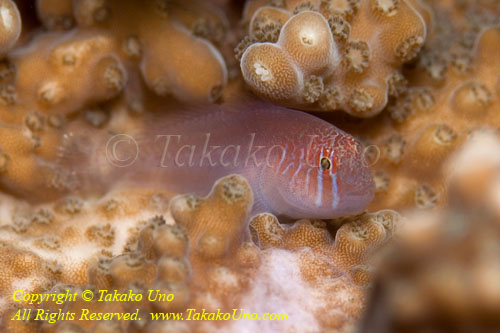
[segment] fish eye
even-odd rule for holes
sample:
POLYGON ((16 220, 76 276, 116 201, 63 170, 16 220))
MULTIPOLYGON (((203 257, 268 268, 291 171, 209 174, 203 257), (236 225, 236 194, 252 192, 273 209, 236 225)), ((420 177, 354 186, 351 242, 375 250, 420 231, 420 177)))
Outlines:
POLYGON ((330 170, 330 169, 332 165, 330 159, 329 159, 326 157, 322 157, 320 161, 320 165, 323 170, 330 170))

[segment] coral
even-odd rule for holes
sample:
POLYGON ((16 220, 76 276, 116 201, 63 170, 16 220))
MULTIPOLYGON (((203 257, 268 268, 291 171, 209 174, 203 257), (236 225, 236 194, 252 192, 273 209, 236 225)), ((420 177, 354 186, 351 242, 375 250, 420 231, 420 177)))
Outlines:
MULTIPOLYGON (((443 162, 466 141, 470 133, 479 128, 492 126, 497 127, 500 123, 498 97, 498 88, 500 65, 495 55, 499 52, 500 30, 486 21, 469 49, 464 46, 465 33, 456 32, 454 41, 442 53, 444 70, 436 77, 426 59, 437 50, 425 48, 417 65, 405 72, 409 88, 398 98, 390 102, 384 115, 372 121, 347 125, 347 130, 365 138, 366 143, 378 147, 379 155, 373 166, 376 182, 381 183, 374 202, 370 208, 374 210, 390 207, 396 209, 415 207, 427 209, 446 204, 448 197, 445 184, 446 174, 442 167, 443 162), (454 55, 458 48, 464 53, 468 60, 466 68, 456 66, 454 55)), ((446 30, 437 26, 433 32, 431 44, 447 35, 446 30)))
POLYGON ((347 275, 356 285, 366 285, 366 280, 357 278, 369 276, 368 261, 368 256, 378 247, 390 238, 400 223, 400 217, 396 212, 387 210, 374 213, 368 213, 342 220, 343 225, 336 231, 335 240, 332 240, 330 234, 324 221, 299 220, 292 225, 283 225, 272 215, 264 213, 253 218, 250 224, 254 241, 261 249, 283 249, 300 253, 304 261, 301 267, 301 271, 305 279, 316 281, 341 275, 347 275), (304 247, 311 248, 312 253, 301 253, 304 247))
POLYGON ((227 23, 225 17, 211 5, 200 1, 184 3, 180 1, 152 1, 138 7, 135 1, 113 1, 76 1, 73 6, 77 25, 84 28, 94 27, 103 28, 110 31, 122 46, 125 54, 134 59, 140 69, 145 82, 152 91, 161 96, 172 95, 184 101, 212 102, 218 99, 227 82, 227 69, 222 55, 213 44, 223 43, 227 23), (134 26, 128 22, 137 22, 134 26))
POLYGON ((239 7, 236 1, 125 0, 0 1, 0 191, 0 330, 5 332, 100 331, 203 332, 222 331, 345 332, 361 326, 361 331, 498 331, 499 280, 500 161, 499 117, 500 67, 498 56, 500 38, 499 1, 489 0, 312 0, 252 0, 239 7), (247 181, 238 174, 219 179, 206 197, 172 192, 167 182, 145 185, 136 173, 133 186, 115 183, 112 170, 87 180, 112 190, 90 192, 72 170, 62 170, 68 152, 78 162, 93 138, 144 131, 147 119, 155 119, 157 112, 174 113, 193 101, 198 107, 210 103, 230 104, 244 100, 248 86, 259 96, 274 103, 308 111, 344 110, 348 113, 324 112, 317 114, 363 142, 362 154, 372 167, 376 198, 363 214, 330 220, 288 220, 265 213, 250 217, 253 194, 247 181), (11 296, 16 289, 37 293, 97 291, 106 288, 110 294, 129 291, 147 296, 149 289, 175 295, 173 302, 86 302, 79 297, 73 302, 14 303, 11 296), (239 308, 252 313, 287 312, 287 321, 152 321, 149 313, 177 312, 186 316, 192 308, 229 312, 239 308), (141 321, 11 321, 18 308, 49 311, 140 312, 141 321), (83 134, 80 141, 71 139, 75 133, 83 134))
POLYGON ((47 163, 40 163, 39 159, 54 160, 58 152, 57 148, 61 143, 60 120, 58 116, 46 116, 38 112, 24 112, 20 111, 14 114, 16 121, 10 123, 0 123, 0 151, 1 158, 0 183, 1 187, 16 195, 27 195, 31 197, 44 197, 48 200, 53 199, 71 187, 71 181, 68 173, 57 169, 47 163))
MULTIPOLYGON (((152 190, 132 191, 123 190, 109 193, 104 197, 86 200, 70 196, 50 204, 32 205, 2 195, 2 205, 1 214, 7 218, 2 219, 0 240, 4 256, 0 255, 0 265, 2 269, 2 312, 12 297, 12 293, 20 287, 27 292, 45 292, 57 283, 80 285, 89 283, 87 272, 90 265, 98 259, 104 261, 108 258, 122 254, 129 245, 136 242, 139 230, 146 224, 146 220, 152 215, 165 213, 167 208, 167 193, 152 190)), ((116 263, 112 266, 116 269, 120 264, 116 263)))
POLYGON ((11 0, 2 0, 0 3, 0 46, 0 53, 3 55, 15 44, 19 37, 21 32, 21 18, 20 13, 15 3, 11 0))
POLYGON ((227 35, 227 18, 215 5, 199 2, 186 4, 179 1, 149 2, 138 10, 136 1, 59 1, 41 0, 36 2, 36 13, 32 5, 20 2, 23 18, 23 35, 20 36, 21 15, 12 1, 0 2, 3 23, 11 25, 3 27, 0 49, 5 57, 0 63, 0 130, 2 138, 0 142, 0 185, 2 189, 31 201, 51 200, 75 190, 78 185, 72 175, 55 166, 59 147, 64 147, 67 138, 61 135, 71 131, 66 126, 71 123, 71 128, 79 128, 72 120, 80 113, 84 113, 87 122, 95 127, 118 132, 124 129, 135 129, 141 121, 136 117, 152 106, 163 105, 173 97, 194 103, 213 102, 220 99, 227 80, 227 68, 220 49, 227 35), (32 21, 32 13, 37 15, 47 31, 42 31, 32 21), (20 37, 15 49, 9 50, 20 37), (142 22, 131 26, 129 22, 142 22))
POLYGON ((498 329, 499 321, 500 292, 497 281, 500 277, 500 231, 499 218, 500 138, 491 132, 479 131, 447 162, 445 168, 450 175, 449 194, 451 199, 448 205, 432 213, 412 213, 400 233, 398 239, 387 252, 385 261, 378 269, 378 276, 362 332, 417 332, 423 329, 435 331, 457 331, 464 327, 476 332, 484 332, 498 329))
POLYGON ((75 23, 73 15, 73 0, 37 0, 36 5, 38 18, 42 21, 43 25, 49 30, 67 30, 71 28, 75 23))
POLYGON ((243 78, 255 93, 276 103, 306 110, 342 110, 357 117, 368 117, 378 114, 387 104, 390 97, 396 97, 405 91, 405 82, 400 70, 403 64, 414 60, 425 41, 430 20, 428 9, 418 1, 314 1, 308 2, 284 1, 277 7, 272 1, 247 1, 242 22, 248 23, 248 36, 244 38, 235 51, 240 61, 243 78), (311 98, 310 80, 321 81, 311 98), (331 103, 331 91, 335 91, 335 101, 331 103))
POLYGON ((245 223, 253 203, 252 192, 248 183, 237 176, 230 176, 223 179, 214 185, 214 189, 207 199, 203 200, 193 196, 184 196, 173 198, 170 204, 170 212, 177 223, 187 229, 191 242, 196 245, 191 249, 193 255, 198 255, 207 261, 217 259, 235 251, 236 247, 240 245, 244 235, 245 223))
POLYGON ((16 69, 16 77, 14 88, 17 100, 28 104, 46 114, 71 113, 87 106, 106 101, 118 95, 123 89, 127 81, 127 74, 122 62, 117 55, 118 46, 114 38, 108 34, 104 33, 81 32, 77 30, 67 33, 53 33, 40 35, 25 48, 20 48, 9 54, 9 60, 13 62, 16 69))
MULTIPOLYGON (((96 312, 133 311, 138 308, 144 322, 129 322, 127 328, 132 329, 137 325, 155 327, 164 325, 149 319, 149 312, 180 312, 187 316, 187 309, 194 308, 228 312, 237 307, 256 313, 289 311, 289 319, 275 325, 276 329, 289 330, 304 328, 309 325, 318 329, 340 329, 352 326, 361 314, 371 279, 372 257, 391 237, 400 223, 400 216, 392 211, 380 211, 337 221, 329 227, 322 221, 301 220, 289 225, 280 224, 275 216, 268 214, 257 215, 250 222, 248 217, 254 196, 247 181, 239 175, 231 175, 218 180, 209 194, 203 198, 192 195, 179 195, 170 200, 167 218, 165 201, 154 199, 160 197, 166 198, 167 194, 142 190, 114 192, 93 201, 69 197, 54 207, 45 205, 35 212, 28 210, 19 212, 11 223, 3 226, 5 232, 2 240, 16 246, 2 248, 16 255, 2 262, 4 276, 2 290, 8 295, 16 278, 22 278, 31 283, 24 288, 32 292, 81 292, 85 289, 98 290, 107 289, 109 294, 131 290, 146 295, 151 289, 176 295, 173 302, 85 302, 79 300, 56 304, 52 302, 30 305, 43 310, 78 312, 83 307, 96 312), (289 288, 300 288, 307 303, 303 304, 289 298, 289 288), (284 270, 295 277, 291 284, 282 279, 284 272, 276 271, 275 263, 285 259, 284 270), (283 307, 270 307, 263 294, 268 289, 283 307), (68 217, 75 224, 68 227, 68 217), (336 232, 335 240, 330 234, 336 232)), ((59 330, 71 325, 84 330, 97 329, 98 322, 70 320, 53 323, 29 320, 25 325, 46 330, 59 330)), ((221 326, 233 331, 247 325, 247 321, 230 321, 222 324, 207 322, 186 322, 186 328, 209 331, 221 326)), ((3 320, 3 328, 21 324, 3 320)), ((12 313, 6 306, 2 312, 7 316, 12 313)))
MULTIPOLYGON (((47 82, 36 86, 37 94, 25 90, 29 97, 37 96, 51 106, 57 105, 64 100, 68 101, 73 99, 71 90, 98 96, 88 96, 84 101, 91 100, 94 104, 115 96, 120 92, 126 84, 127 72, 140 70, 147 85, 155 93, 162 96, 169 94, 186 101, 215 101, 220 95, 227 81, 227 71, 224 59, 213 43, 219 43, 223 41, 226 24, 224 16, 208 5, 194 4, 183 4, 176 2, 155 3, 151 2, 137 10, 133 1, 95 1, 57 2, 57 6, 50 1, 37 1, 38 16, 49 30, 65 30, 76 21, 78 29, 65 33, 41 34, 27 46, 27 50, 20 49, 11 56, 18 67, 17 80, 26 78, 23 70, 29 70, 34 73, 41 71, 37 62, 50 62, 53 66, 44 69, 51 74, 39 73, 47 82), (103 84, 92 89, 83 86, 72 86, 67 83, 72 81, 71 74, 81 78, 87 76, 94 82, 103 84), (39 55, 39 49, 43 49, 48 55, 39 55), (145 22, 135 26, 127 23, 132 22, 145 22), (87 68, 88 73, 80 73, 80 68, 87 68), (38 66, 36 72, 29 66, 38 66)), ((26 89, 34 85, 24 82, 18 82, 16 91, 26 89)), ((82 108, 82 104, 76 95, 73 108, 82 108)), ((39 80, 38 75, 32 75, 32 81, 39 80)))

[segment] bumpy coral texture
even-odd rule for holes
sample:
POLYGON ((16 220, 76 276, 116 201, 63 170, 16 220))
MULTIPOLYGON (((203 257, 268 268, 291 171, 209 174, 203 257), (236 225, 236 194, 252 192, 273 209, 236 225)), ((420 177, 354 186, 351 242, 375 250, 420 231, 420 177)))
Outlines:
POLYGON ((167 193, 153 190, 129 191, 121 190, 97 199, 85 199, 73 196, 69 196, 53 203, 40 205, 30 205, 25 202, 13 199, 3 195, 1 213, 2 217, 0 239, 3 254, 0 260, 2 275, 1 281, 2 311, 11 300, 13 291, 21 288, 33 292, 43 292, 51 288, 57 283, 79 285, 89 283, 87 272, 89 265, 99 258, 109 258, 123 253, 128 246, 136 241, 137 234, 150 216, 165 213, 167 208, 167 193))
POLYGON ((132 117, 149 109, 151 105, 163 105, 173 97, 179 100, 201 103, 214 102, 220 99, 227 82, 227 67, 221 50, 225 40, 228 22, 224 14, 214 5, 202 2, 148 1, 143 5, 133 1, 51 1, 41 0, 36 2, 36 13, 46 30, 39 29, 30 21, 29 10, 34 10, 33 6, 20 1, 20 8, 26 10, 21 35, 21 15, 14 2, 0 0, 0 53, 5 56, 0 63, 0 187, 15 195, 33 201, 50 200, 73 191, 76 185, 70 174, 52 165, 59 155, 58 147, 64 146, 65 140, 62 136, 65 126, 79 114, 93 127, 102 128, 110 119, 110 113, 118 114, 106 129, 112 132, 123 132, 140 124, 140 120, 132 117))
POLYGON ((2 0, 0 3, 0 13, 1 17, 0 24, 0 54, 4 55, 11 47, 15 44, 19 37, 21 32, 21 18, 20 13, 14 1, 8 0, 2 0))
MULTIPOLYGON (((346 219, 340 228, 327 226, 324 222, 302 220, 287 226, 279 223, 273 215, 261 214, 248 221, 253 195, 247 181, 242 176, 232 175, 219 180, 206 198, 182 194, 171 199, 166 221, 161 215, 165 210, 165 193, 145 192, 117 192, 93 202, 84 202, 76 198, 67 199, 55 207, 44 206, 33 212, 19 210, 5 226, 3 251, 9 251, 12 256, 3 256, 4 328, 25 331, 32 329, 56 330, 74 326, 87 330, 96 329, 106 323, 63 321, 53 324, 37 321, 20 322, 8 320, 15 312, 7 307, 10 292, 20 285, 14 283, 23 278, 25 290, 43 292, 69 289, 77 292, 87 288, 145 293, 152 288, 175 295, 174 302, 118 302, 110 303, 77 301, 59 305, 48 302, 34 306, 49 310, 79 311, 82 307, 103 312, 140 310, 143 321, 111 324, 130 328, 169 329, 173 323, 147 320, 150 312, 184 312, 189 308, 230 311, 234 308, 243 308, 251 312, 289 312, 289 320, 270 324, 277 329, 307 331, 350 328, 361 315, 371 277, 371 258, 374 252, 388 241, 400 223, 400 216, 392 211, 382 211, 346 219), (290 288, 299 288, 303 296, 290 300, 290 288), (266 290, 273 295, 275 303, 268 303, 266 290), (71 227, 67 222, 70 217, 77 223, 71 227), (289 274, 294 278, 291 282, 283 278, 289 274), (284 260, 283 265, 277 270, 276 263, 284 260), (142 218, 149 214, 150 218, 144 222, 142 218), (334 240, 331 235, 332 230, 337 233, 334 240)), ((198 322, 178 322, 179 327, 207 332, 218 329, 234 331, 247 327, 248 321, 232 321, 224 323, 198 322)), ((270 329, 265 322, 254 322, 254 329, 270 329)))
POLYGON ((442 166, 443 162, 466 141, 473 130, 484 127, 496 128, 500 125, 499 82, 500 63, 498 59, 500 31, 497 25, 498 17, 476 5, 461 13, 455 21, 451 19, 452 15, 447 7, 442 8, 435 4, 434 13, 440 18, 431 32, 431 37, 416 64, 404 72, 409 82, 408 90, 389 104, 384 113, 378 118, 356 122, 346 121, 344 129, 363 138, 369 147, 367 156, 373 165, 373 173, 377 193, 370 209, 418 207, 423 210, 446 204, 448 197, 446 186, 447 175, 442 166))
POLYGON ((365 321, 363 332, 418 332, 425 328, 431 328, 435 331, 458 331, 464 328, 476 332, 497 331, 499 323, 500 291, 498 284, 500 277, 500 205, 500 136, 484 131, 476 131, 470 140, 452 159, 446 169, 450 176, 450 204, 433 213, 414 213, 400 232, 398 241, 388 252, 390 260, 379 268, 379 275, 365 321))
POLYGON ((396 97, 406 90, 406 81, 401 72, 401 65, 415 59, 426 40, 430 14, 425 6, 418 1, 394 0, 318 1, 263 1, 256 0, 247 2, 242 22, 248 25, 248 34, 236 48, 236 54, 240 60, 243 77, 255 93, 276 103, 306 110, 342 110, 357 117, 368 117, 378 114, 387 104, 390 97, 396 97))
MULTIPOLYGON (((418 1, 248 1, 242 19, 247 36, 238 47, 238 55, 253 64, 243 71, 246 81, 234 80, 226 87, 226 77, 234 77, 227 52, 228 22, 238 22, 240 13, 228 20, 220 8, 231 14, 224 0, 211 2, 152 1, 142 2, 101 0, 59 1, 16 1, 0 1, 0 52, 5 56, 0 63, 0 305, 3 331, 120 331, 127 324, 130 331, 301 331, 344 331, 355 327, 368 302, 365 331, 394 329, 404 332, 436 327, 448 332, 464 324, 476 331, 498 325, 498 222, 499 218, 498 145, 493 138, 471 146, 443 169, 444 162, 464 145, 473 144, 479 128, 499 129, 499 3, 491 0, 458 0, 426 1, 432 12, 418 1), (368 211, 379 212, 332 221, 305 220, 284 224, 268 213, 247 221, 252 194, 243 178, 234 176, 220 180, 207 198, 180 195, 167 204, 173 193, 155 189, 117 189, 96 198, 78 194, 71 172, 63 172, 52 164, 67 141, 62 135, 75 127, 88 133, 128 133, 142 127, 142 115, 160 104, 169 113, 171 98, 201 102, 222 102, 239 97, 244 85, 251 85, 256 93, 277 103, 308 110, 344 110, 359 118, 384 112, 367 120, 328 112, 321 115, 365 142, 368 161, 372 162, 377 194, 368 211), (15 288, 37 293, 68 289, 78 291, 88 287, 143 292, 154 287, 177 295, 174 303, 141 303, 142 322, 60 322, 55 324, 8 320, 15 312, 10 299, 15 288), (184 311, 188 307, 208 310, 242 308, 259 313, 281 311, 290 314, 287 322, 149 322, 147 312, 184 311), (399 210, 416 207, 420 214, 411 215, 389 262, 380 267, 376 255, 400 223, 399 210), (422 47, 416 59, 408 59, 422 47)), ((77 311, 82 308, 108 312, 133 311, 137 304, 78 302, 69 304, 42 304, 43 309, 77 311)))

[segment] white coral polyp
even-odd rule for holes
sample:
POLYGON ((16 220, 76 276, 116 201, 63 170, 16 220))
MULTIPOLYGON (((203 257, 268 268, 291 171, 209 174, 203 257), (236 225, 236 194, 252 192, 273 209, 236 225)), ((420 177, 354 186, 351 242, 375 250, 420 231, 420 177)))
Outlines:
POLYGON ((255 74, 259 77, 262 82, 266 82, 272 80, 273 76, 271 72, 259 63, 254 63, 253 68, 254 66, 255 72, 255 74))
POLYGON ((300 32, 300 39, 303 45, 308 46, 312 46, 316 44, 317 42, 317 35, 315 31, 311 29, 306 27, 307 28, 300 32))

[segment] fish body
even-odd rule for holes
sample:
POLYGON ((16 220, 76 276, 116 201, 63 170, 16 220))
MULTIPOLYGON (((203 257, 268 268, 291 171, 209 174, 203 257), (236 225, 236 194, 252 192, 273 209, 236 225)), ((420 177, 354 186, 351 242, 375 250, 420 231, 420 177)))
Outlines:
MULTIPOLYGON (((241 105, 205 107, 201 109, 181 111, 156 117, 135 134, 107 134, 105 138, 86 138, 91 141, 85 144, 87 159, 78 159, 81 170, 91 182, 114 184, 121 181, 143 184, 158 184, 175 193, 207 194, 214 182, 225 175, 240 174, 248 180, 254 193, 254 208, 252 213, 269 212, 294 218, 331 218, 360 212, 373 197, 373 184, 369 168, 363 159, 363 148, 356 139, 329 123, 309 114, 264 103, 245 103, 241 105)), ((68 158, 74 170, 77 159, 68 158)), ((69 133, 68 137, 75 138, 75 133, 69 133)))

